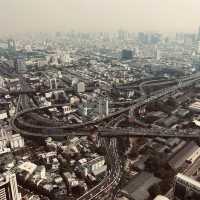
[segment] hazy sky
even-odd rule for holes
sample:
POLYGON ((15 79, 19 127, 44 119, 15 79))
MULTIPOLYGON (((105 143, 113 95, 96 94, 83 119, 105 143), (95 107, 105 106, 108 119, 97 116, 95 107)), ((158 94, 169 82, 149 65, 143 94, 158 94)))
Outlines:
POLYGON ((0 34, 4 33, 40 31, 65 31, 73 29, 80 31, 114 31, 119 29, 123 29, 131 31, 149 31, 172 32, 181 31, 190 32, 197 31, 198 27, 200 24, 200 0, 0 0, 0 34))

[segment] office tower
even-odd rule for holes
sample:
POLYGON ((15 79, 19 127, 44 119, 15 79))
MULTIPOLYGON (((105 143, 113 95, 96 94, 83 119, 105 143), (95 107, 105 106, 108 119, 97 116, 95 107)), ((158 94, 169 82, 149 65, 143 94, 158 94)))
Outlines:
POLYGON ((105 103, 105 105, 106 103, 105 108, 106 106, 105 111, 107 117, 109 114, 109 100, 107 98, 105 103))
POLYGON ((133 52, 130 50, 128 50, 124 49, 123 51, 122 49, 121 58, 123 60, 129 60, 133 58, 133 52))
POLYGON ((155 46, 155 56, 156 60, 160 60, 161 58, 161 53, 157 46, 155 46))
POLYGON ((119 30, 118 33, 118 39, 123 41, 124 40, 128 39, 127 38, 127 33, 123 30, 119 30))
POLYGON ((21 198, 19 192, 18 194, 18 189, 17 185, 16 176, 15 174, 2 174, 4 175, 0 175, 0 200, 20 200, 21 198))
POLYGON ((143 32, 139 32, 138 35, 138 39, 141 43, 146 44, 149 42, 148 34, 147 34, 143 32))
POLYGON ((15 41, 11 39, 10 39, 6 42, 8 43, 8 47, 9 53, 15 53, 16 52, 16 48, 15 41))
POLYGON ((57 89, 57 80, 58 79, 54 78, 49 80, 50 82, 50 89, 57 89))
POLYGON ((199 27, 197 37, 197 41, 200 41, 200 25, 199 27))
POLYGON ((99 116, 102 117, 109 115, 109 100, 107 99, 100 99, 99 102, 99 116))
POLYGON ((197 41, 197 53, 200 54, 200 41, 197 41))
POLYGON ((20 56, 16 59, 16 66, 15 66, 18 73, 23 73, 27 71, 27 70, 24 58, 20 56))
POLYGON ((101 98, 99 101, 99 106, 98 104, 99 108, 99 115, 102 119, 103 115, 103 100, 101 98))
POLYGON ((157 33, 152 33, 154 34, 150 34, 149 38, 150 36, 150 43, 152 44, 156 44, 160 42, 161 35, 157 33))
POLYGON ((78 93, 82 93, 85 92, 85 83, 83 82, 79 82, 77 85, 77 91, 78 93))

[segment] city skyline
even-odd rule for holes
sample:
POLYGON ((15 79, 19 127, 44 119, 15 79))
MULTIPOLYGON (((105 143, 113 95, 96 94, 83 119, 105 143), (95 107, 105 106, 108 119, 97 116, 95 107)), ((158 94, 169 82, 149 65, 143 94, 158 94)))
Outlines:
POLYGON ((65 31, 74 30, 84 32, 97 32, 101 31, 110 32, 121 29, 133 32, 141 31, 174 32, 197 32, 200 24, 200 17, 198 8, 200 7, 200 2, 197 0, 170 0, 166 1, 154 0, 104 0, 60 0, 59 2, 54 0, 28 0, 30 1, 22 0, 1 0, 0 5, 0 16, 1 30, 0 34, 9 34, 27 32, 42 32, 65 31))
POLYGON ((200 17, 199 12, 200 0, 11 0, 0 0, 0 125, 0 200, 123 200, 200 200, 200 40, 200 17))

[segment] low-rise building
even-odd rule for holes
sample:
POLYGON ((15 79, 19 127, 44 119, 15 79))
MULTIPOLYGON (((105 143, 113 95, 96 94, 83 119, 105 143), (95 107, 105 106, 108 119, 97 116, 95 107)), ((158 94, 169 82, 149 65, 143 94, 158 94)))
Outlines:
POLYGON ((153 199, 155 200, 170 200, 166 197, 161 195, 158 195, 158 196, 153 199))
POLYGON ((19 178, 23 181, 26 181, 33 173, 36 169, 37 167, 37 165, 29 161, 28 161, 26 162, 25 162, 21 164, 17 167, 17 174, 19 178))
POLYGON ((177 170, 183 166, 183 165, 187 163, 187 161, 190 162, 189 160, 191 160, 192 163, 194 159, 192 158, 196 158, 195 159, 199 156, 200 156, 199 146, 194 142, 193 141, 188 143, 185 146, 174 155, 173 155, 171 159, 169 159, 168 163, 171 168, 176 171, 177 170))
POLYGON ((135 200, 145 200, 149 198, 150 196, 148 190, 151 186, 160 182, 162 180, 156 177, 152 174, 147 172, 141 172, 141 173, 136 175, 121 191, 124 196, 130 199, 135 200))
POLYGON ((8 118, 7 111, 5 110, 0 110, 0 120, 4 120, 8 118))
POLYGON ((22 138, 20 134, 15 134, 11 136, 10 141, 9 139, 11 149, 22 148, 24 147, 24 138, 22 138))
POLYGON ((97 157, 92 159, 88 161, 89 160, 83 159, 79 160, 80 166, 80 168, 82 172, 85 175, 83 176, 87 176, 89 172, 90 173, 94 174, 96 176, 106 171, 107 167, 105 164, 105 158, 103 156, 99 156, 97 157))
POLYGON ((192 103, 189 107, 190 110, 194 112, 199 113, 200 111, 200 102, 196 102, 192 103))

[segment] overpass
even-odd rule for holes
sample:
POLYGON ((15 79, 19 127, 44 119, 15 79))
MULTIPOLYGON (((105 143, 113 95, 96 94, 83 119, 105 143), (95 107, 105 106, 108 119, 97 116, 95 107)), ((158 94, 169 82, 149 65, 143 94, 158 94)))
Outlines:
POLYGON ((160 128, 162 129, 156 128, 149 129, 143 128, 99 128, 98 130, 99 134, 103 137, 126 137, 124 136, 131 137, 142 137, 153 138, 157 137, 168 138, 172 138, 191 139, 200 139, 200 130, 198 129, 177 130, 173 129, 168 129, 160 128))
POLYGON ((100 119, 95 120, 77 124, 69 124, 65 125, 64 123, 59 125, 59 128, 52 120, 51 126, 34 125, 27 122, 25 121, 27 120, 26 116, 29 115, 34 112, 37 113, 45 109, 47 110, 53 107, 57 107, 61 105, 57 105, 53 106, 38 108, 33 108, 27 109, 21 112, 17 113, 15 117, 11 120, 11 124, 14 130, 23 134, 26 135, 26 134, 35 136, 44 137, 52 136, 61 137, 69 135, 69 130, 76 130, 91 126, 97 125, 102 123, 103 122, 107 122, 118 116, 119 116, 124 113, 128 113, 129 111, 133 112, 143 106, 158 99, 167 95, 172 94, 178 90, 184 88, 189 87, 194 83, 200 80, 200 74, 198 74, 190 77, 186 78, 186 81, 182 81, 181 84, 164 89, 153 95, 149 97, 143 97, 133 105, 129 106, 111 114, 100 119), (52 130, 51 134, 48 135, 48 131, 50 127, 52 130))
MULTIPOLYGON (((181 84, 168 88, 164 89, 153 95, 148 97, 143 97, 133 105, 129 106, 100 119, 83 123, 70 125, 70 124, 65 125, 65 122, 58 123, 49 119, 44 123, 33 124, 27 120, 27 116, 31 118, 34 113, 36 118, 39 114, 46 111, 51 108, 56 107, 62 106, 63 105, 58 105, 46 107, 35 107, 27 109, 28 105, 28 99, 24 98, 22 101, 22 107, 26 109, 23 110, 15 115, 13 119, 11 120, 11 124, 14 130, 26 136, 45 137, 50 137, 77 136, 90 135, 89 131, 83 131, 83 128, 88 128, 89 130, 91 126, 98 125, 105 123, 107 124, 103 129, 100 125, 98 128, 98 131, 101 143, 102 146, 106 148, 106 158, 107 162, 110 167, 108 173, 102 180, 99 184, 90 190, 77 200, 93 200, 102 199, 107 196, 111 194, 119 183, 122 172, 121 171, 121 165, 119 156, 117 150, 117 137, 125 136, 146 137, 162 137, 166 138, 173 137, 178 137, 186 139, 199 139, 199 132, 195 130, 191 130, 191 133, 181 132, 177 132, 172 130, 154 129, 150 129, 147 133, 147 129, 124 129, 116 127, 127 117, 123 117, 130 111, 133 112, 143 106, 147 104, 160 98, 173 93, 180 89, 192 86, 196 82, 200 80, 200 74, 194 75, 181 82, 181 84), (50 124, 48 123, 53 122, 50 124)), ((34 120, 39 121, 42 120, 38 117, 39 118, 34 120)))
MULTIPOLYGON (((5 90, 4 88, 4 91, 0 91, 0 94, 3 95, 11 95, 16 96, 26 94, 34 94, 38 93, 43 94, 56 91, 57 90, 63 90, 67 93, 76 93, 77 91, 76 89, 72 87, 69 87, 67 88, 50 89, 46 89, 48 90, 43 89, 39 90, 35 89, 28 88, 30 89, 22 89, 13 91, 5 90)), ((96 89, 95 87, 86 87, 86 92, 90 92, 96 89)))

